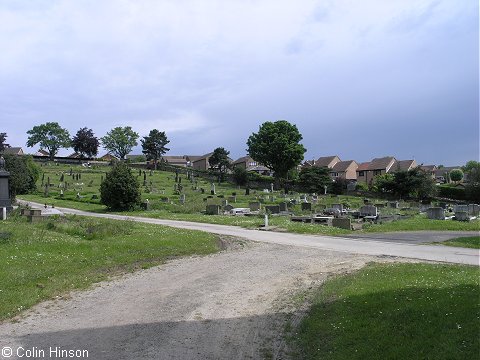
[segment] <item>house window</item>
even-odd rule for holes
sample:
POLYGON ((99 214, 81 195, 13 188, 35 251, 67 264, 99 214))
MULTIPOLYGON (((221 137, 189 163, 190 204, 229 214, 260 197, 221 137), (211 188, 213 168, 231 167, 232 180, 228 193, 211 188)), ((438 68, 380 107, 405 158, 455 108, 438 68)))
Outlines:
POLYGON ((365 176, 365 172, 363 171, 359 171, 358 177, 359 176, 360 177, 364 177, 365 176))
POLYGON ((255 166, 258 164, 255 162, 249 162, 248 166, 255 166))
POLYGON ((373 173, 374 176, 381 175, 382 171, 383 170, 374 170, 374 175, 373 173))

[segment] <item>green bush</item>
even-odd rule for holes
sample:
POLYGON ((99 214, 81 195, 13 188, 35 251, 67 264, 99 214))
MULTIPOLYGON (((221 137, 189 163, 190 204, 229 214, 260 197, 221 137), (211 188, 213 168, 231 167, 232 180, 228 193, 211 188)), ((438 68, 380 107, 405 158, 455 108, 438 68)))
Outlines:
POLYGON ((36 190, 36 181, 38 180, 40 173, 40 169, 33 161, 32 156, 21 156, 6 154, 4 156, 6 170, 10 172, 10 192, 13 199, 16 195, 25 194, 36 190))
POLYGON ((111 210, 128 210, 132 209, 139 204, 141 199, 140 194, 140 188, 136 177, 132 173, 130 168, 126 164, 119 162, 113 166, 112 170, 106 175, 105 179, 101 184, 100 191, 101 199, 101 203, 107 206, 111 210))
POLYGON ((439 191, 439 196, 441 197, 459 200, 465 200, 466 196, 465 189, 461 188, 454 187, 447 185, 443 185, 438 187, 439 191))

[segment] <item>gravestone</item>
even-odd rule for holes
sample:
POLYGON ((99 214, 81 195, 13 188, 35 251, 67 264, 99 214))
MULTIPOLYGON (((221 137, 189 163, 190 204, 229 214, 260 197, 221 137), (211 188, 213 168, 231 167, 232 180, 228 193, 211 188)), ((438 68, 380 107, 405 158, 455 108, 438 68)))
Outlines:
POLYGON ((228 200, 224 199, 222 199, 221 203, 222 207, 224 207, 228 205, 228 200))
POLYGON ((445 212, 443 208, 439 207, 431 207, 426 210, 427 217, 428 219, 439 220, 445 220, 445 212))
POLYGON ((348 183, 347 184, 347 190, 348 192, 352 192, 356 190, 356 185, 358 185, 354 182, 350 182, 348 183))
POLYGON ((348 218, 336 218, 332 219, 332 226, 335 227, 344 229, 351 230, 351 220, 348 218))
POLYGON ((215 204, 210 204, 206 206, 206 214, 209 215, 219 215, 220 213, 220 206, 215 204))
POLYGON ((312 209, 312 204, 308 202, 303 202, 301 205, 302 212, 303 211, 311 211, 312 209))
POLYGON ((226 205, 225 207, 224 205, 224 210, 226 211, 230 211, 229 212, 235 208, 231 205, 226 205))
POLYGON ((272 182, 270 185, 270 192, 272 192, 273 194, 274 190, 274 185, 272 182))
POLYGON ((6 208, 7 212, 10 212, 13 208, 11 204, 11 200, 9 188, 10 174, 9 172, 5 170, 5 161, 3 157, 0 157, 0 208, 6 208))
POLYGON ((236 196, 229 196, 228 199, 228 201, 232 203, 236 203, 236 196))
POLYGON ((284 212, 288 210, 287 205, 287 203, 285 202, 281 202, 279 205, 281 213, 282 212, 284 212))
POLYGON ((250 188, 247 187, 245 191, 245 195, 247 196, 250 195, 250 188))
POLYGON ((252 211, 256 211, 260 210, 261 205, 260 202, 250 202, 249 205, 250 210, 252 211))
POLYGON ((454 207, 454 211, 455 213, 460 212, 468 212, 469 208, 468 209, 468 205, 455 205, 454 207))
POLYGON ((360 206, 359 212, 360 216, 378 216, 378 212, 377 207, 376 207, 372 205, 365 205, 361 207, 360 206))
POLYGON ((150 210, 150 203, 147 198, 141 205, 142 205, 142 209, 146 211, 150 210))
POLYGON ((397 201, 392 201, 394 202, 389 202, 389 207, 391 208, 398 209, 399 207, 399 202, 397 201))
POLYGON ((265 211, 270 213, 273 214, 278 214, 280 213, 280 209, 279 205, 271 205, 269 206, 265 206, 265 211))
POLYGON ((455 220, 462 221, 469 221, 470 219, 470 215, 469 217, 468 211, 456 211, 455 214, 455 220))
POLYGON ((211 195, 215 195, 216 193, 215 188, 215 184, 213 183, 211 183, 211 195))
POLYGON ((341 213, 343 210, 343 204, 332 204, 332 208, 334 209, 338 209, 341 213))
POLYGON ((183 206, 185 204, 186 198, 185 194, 181 194, 180 197, 180 202, 183 206))
POLYGON ((479 216, 480 209, 480 205, 476 204, 469 204, 468 207, 468 212, 470 216, 479 216))
POLYGON ((161 200, 163 203, 169 203, 170 201, 171 200, 167 197, 162 197, 161 200))

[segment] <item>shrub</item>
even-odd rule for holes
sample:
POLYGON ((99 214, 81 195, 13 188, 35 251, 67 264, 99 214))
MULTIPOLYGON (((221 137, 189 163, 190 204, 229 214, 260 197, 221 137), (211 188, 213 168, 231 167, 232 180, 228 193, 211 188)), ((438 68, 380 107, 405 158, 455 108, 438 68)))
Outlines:
POLYGON ((21 156, 6 154, 4 156, 6 170, 10 172, 10 192, 13 199, 16 195, 25 194, 36 190, 36 181, 38 180, 40 173, 40 169, 33 161, 32 157, 28 156, 21 156))
POLYGON ((447 185, 441 185, 443 186, 438 186, 439 192, 439 196, 441 197, 459 200, 465 200, 466 196, 465 189, 461 188, 454 187, 447 185))
POLYGON ((248 180, 248 177, 249 175, 245 168, 239 167, 235 167, 233 171, 233 179, 236 185, 243 186, 247 184, 248 180))
POLYGON ((105 205, 112 210, 128 210, 133 209, 136 205, 140 203, 140 189, 139 184, 136 178, 132 173, 130 168, 126 164, 119 162, 113 166, 112 170, 106 175, 105 179, 102 183, 100 189, 101 199, 101 203, 105 205))

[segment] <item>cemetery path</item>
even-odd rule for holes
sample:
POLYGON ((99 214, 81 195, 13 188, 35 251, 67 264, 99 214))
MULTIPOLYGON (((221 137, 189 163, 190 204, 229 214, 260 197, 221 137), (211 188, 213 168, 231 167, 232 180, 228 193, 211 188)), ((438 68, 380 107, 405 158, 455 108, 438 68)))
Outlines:
POLYGON ((25 349, 36 349, 40 359, 57 359, 57 350, 87 350, 89 358, 98 360, 163 359, 286 359, 289 353, 284 341, 284 330, 291 324, 296 325, 302 317, 305 291, 320 284, 333 274, 349 272, 379 258, 308 248, 233 240, 234 249, 203 257, 193 257, 174 260, 166 264, 99 284, 91 290, 74 293, 64 300, 49 301, 38 305, 17 321, 0 323, 0 348, 10 347, 15 355, 20 348, 20 355, 25 355, 25 349))
MULTIPOLYGON (((479 249, 472 249, 433 245, 423 245, 402 241, 392 241, 392 235, 369 235, 371 239, 352 236, 348 237, 340 237, 298 234, 253 230, 232 226, 171 220, 158 219, 110 214, 94 213, 79 210, 63 208, 57 208, 67 214, 73 214, 103 218, 134 221, 202 231, 248 239, 261 242, 322 249, 367 255, 391 256, 423 260, 476 265, 480 265, 479 249)), ((411 236, 416 237, 428 236, 437 232, 424 231, 411 236)), ((41 204, 30 202, 30 205, 42 207, 41 204)), ((397 237, 401 233, 395 233, 397 237)), ((477 234, 472 231, 472 235, 477 234)))

